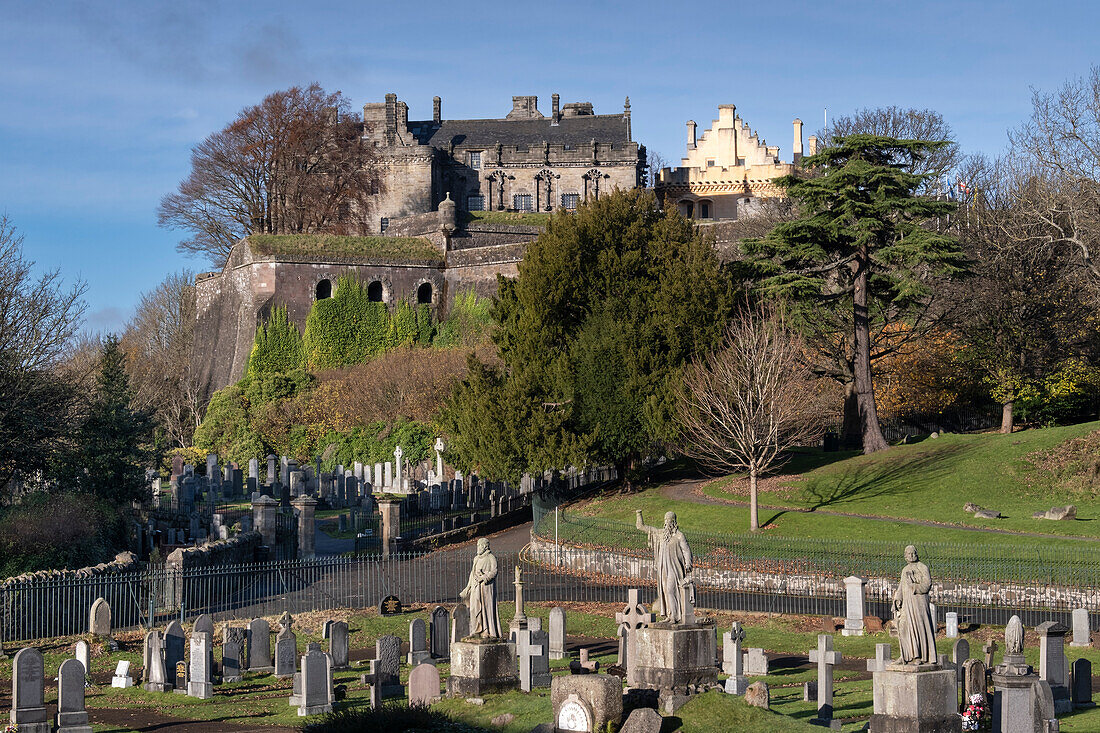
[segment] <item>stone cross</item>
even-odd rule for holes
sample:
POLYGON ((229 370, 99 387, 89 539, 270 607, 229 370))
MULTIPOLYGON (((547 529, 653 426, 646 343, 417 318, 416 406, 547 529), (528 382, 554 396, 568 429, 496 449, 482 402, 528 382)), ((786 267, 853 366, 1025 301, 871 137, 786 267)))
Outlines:
POLYGON ((747 680, 744 675, 744 660, 741 648, 745 633, 739 622, 733 622, 731 631, 723 633, 722 660, 722 669, 728 676, 725 687, 726 693, 741 695, 747 690, 747 680))
POLYGON ((809 651, 809 662, 817 664, 818 681, 817 690, 817 702, 818 706, 817 721, 831 721, 833 717, 833 667, 841 661, 842 657, 840 652, 832 650, 833 636, 828 634, 819 634, 817 649, 809 651))
POLYGON ((876 650, 876 655, 874 659, 870 659, 866 661, 866 670, 872 672, 880 672, 885 671, 887 665, 891 664, 891 645, 888 643, 878 643, 875 648, 876 650))
POLYGON ((394 451, 395 461, 395 469, 396 473, 395 478, 395 490, 399 492, 403 490, 403 462, 402 460, 404 453, 400 445, 397 445, 394 451))
POLYGON ((434 446, 436 457, 436 480, 442 482, 443 478, 443 464, 442 453, 445 447, 442 437, 437 437, 434 446))
POLYGON ((549 654, 546 646, 536 644, 532 638, 533 632, 529 629, 525 628, 516 631, 516 650, 519 666, 520 688, 526 692, 532 691, 532 671, 534 659, 549 654))
POLYGON ((985 665, 987 670, 993 669, 994 655, 998 648, 995 640, 991 639, 988 643, 983 646, 983 651, 985 655, 985 665))
POLYGON ((293 619, 288 610, 284 612, 279 620, 280 628, 281 632, 282 630, 288 631, 292 629, 293 619))
POLYGON ((627 670, 628 683, 633 684, 633 678, 631 671, 634 661, 633 644, 636 630, 645 627, 654 622, 654 615, 646 611, 639 598, 640 590, 632 588, 628 590, 628 601, 626 607, 615 615, 619 633, 619 665, 627 670))

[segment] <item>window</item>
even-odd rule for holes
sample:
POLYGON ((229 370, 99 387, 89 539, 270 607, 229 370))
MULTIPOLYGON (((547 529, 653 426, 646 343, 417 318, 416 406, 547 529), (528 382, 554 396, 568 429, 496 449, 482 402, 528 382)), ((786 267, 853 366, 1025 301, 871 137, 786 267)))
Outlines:
POLYGON ((417 290, 417 300, 418 304, 431 304, 432 300, 432 284, 425 282, 420 285, 417 290))
POLYGON ((330 279, 322 279, 316 284, 315 292, 316 300, 321 300, 330 298, 332 295, 332 284, 330 279))
POLYGON ((476 194, 467 196, 467 211, 483 211, 485 202, 483 196, 479 194, 476 194))
POLYGON ((389 223, 389 217, 381 217, 380 222, 380 232, 383 233, 387 230, 389 223))
POLYGON ((702 201, 704 202, 699 202, 698 206, 699 218, 702 219, 707 219, 711 218, 710 213, 710 202, 702 201))
POLYGON ((368 286, 367 294, 369 302, 383 302, 383 284, 379 281, 373 281, 368 286))
POLYGON ((715 163, 715 159, 711 158, 706 160, 706 167, 715 167, 716 161, 715 163))
POLYGON ((516 211, 525 212, 529 212, 533 211, 532 195, 528 194, 515 194, 513 197, 513 207, 516 211))
POLYGON ((568 211, 575 211, 579 204, 579 193, 568 193, 561 195, 561 207, 568 211))
POLYGON ((469 151, 468 156, 469 166, 474 169, 481 169, 481 151, 469 151))

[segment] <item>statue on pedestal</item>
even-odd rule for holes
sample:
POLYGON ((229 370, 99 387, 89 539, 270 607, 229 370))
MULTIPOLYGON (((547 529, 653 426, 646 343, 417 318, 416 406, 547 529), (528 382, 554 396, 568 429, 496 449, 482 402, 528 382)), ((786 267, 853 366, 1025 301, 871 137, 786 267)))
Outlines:
POLYGON ((910 545, 905 548, 906 567, 902 571, 899 585, 895 593, 893 605, 899 640, 901 662, 905 664, 934 664, 938 662, 935 644, 935 635, 929 599, 931 584, 930 572, 925 564, 920 562, 915 546, 910 545))
POLYGON ((692 576, 692 555, 684 535, 678 528, 675 512, 666 512, 664 526, 659 528, 643 524, 641 510, 636 510, 636 527, 647 533, 649 546, 654 551, 654 560, 657 577, 657 602, 658 616, 664 621, 675 624, 693 623, 694 587, 692 576))
POLYGON ((491 639, 498 639, 502 637, 497 609, 495 582, 498 570, 496 558, 490 551, 488 539, 482 538, 477 541, 477 554, 474 558, 467 586, 460 592, 460 597, 468 600, 470 616, 470 635, 491 639))

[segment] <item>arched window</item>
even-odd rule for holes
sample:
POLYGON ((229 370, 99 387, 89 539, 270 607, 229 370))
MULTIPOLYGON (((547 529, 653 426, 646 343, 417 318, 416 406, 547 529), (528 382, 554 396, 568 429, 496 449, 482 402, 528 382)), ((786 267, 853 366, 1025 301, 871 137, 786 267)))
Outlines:
POLYGON ((700 201, 698 204, 698 219, 710 219, 712 215, 711 212, 711 201, 700 201))
POLYGON ((368 286, 367 294, 369 302, 383 302, 383 284, 379 281, 373 281, 368 286))
POLYGON ((431 304, 432 300, 432 287, 431 283, 425 282, 420 285, 417 290, 417 300, 418 304, 431 304))
POLYGON ((316 300, 322 300, 332 297, 332 284, 330 279, 322 279, 316 284, 315 292, 316 300))

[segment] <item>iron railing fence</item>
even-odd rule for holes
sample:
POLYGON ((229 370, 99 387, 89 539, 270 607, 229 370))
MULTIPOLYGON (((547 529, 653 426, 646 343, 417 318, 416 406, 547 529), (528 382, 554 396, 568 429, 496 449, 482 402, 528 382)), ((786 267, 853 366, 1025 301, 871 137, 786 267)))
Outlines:
MULTIPOLYGON (((851 575, 867 577, 894 578, 903 564, 905 541, 850 540, 780 537, 763 534, 716 534, 684 530, 698 566, 735 570, 842 578, 851 575)), ((1100 588, 1100 545, 1082 541, 1077 548, 1066 543, 919 543, 918 550, 922 561, 927 564, 937 580, 961 583, 1008 582, 1071 587, 1100 588)), ((557 517, 549 512, 533 531, 539 538, 549 542, 602 549, 636 557, 649 557, 646 534, 627 523, 562 511, 557 517)), ((664 517, 657 516, 645 518, 649 524, 659 524, 664 517)))
MULTIPOLYGON (((456 603, 468 577, 475 548, 425 554, 397 553, 388 558, 367 555, 244 564, 176 570, 157 565, 135 571, 88 577, 31 577, 0 584, 0 637, 11 643, 74 635, 87 631, 89 610, 96 597, 104 597, 111 606, 115 631, 165 624, 174 618, 186 623, 205 612, 218 621, 249 619, 258 616, 376 606, 386 595, 397 595, 405 605, 456 603)), ((513 568, 518 564, 524 569, 525 597, 532 602, 624 604, 628 588, 641 588, 647 603, 654 597, 654 582, 642 559, 600 550, 542 545, 516 553, 498 553, 498 602, 514 601, 513 568)), ((727 584, 719 576, 702 574, 697 585, 697 607, 707 609, 843 616, 845 607, 843 583, 837 582, 786 588, 738 589, 727 584)), ((992 597, 982 604, 955 603, 932 594, 940 612, 956 609, 964 620, 1003 624, 1012 613, 1020 613, 1028 625, 1047 620, 1068 621, 1073 602, 1038 603, 1051 595, 992 597)), ((889 617, 889 589, 868 595, 868 612, 889 617)), ((1090 605, 1094 629, 1100 614, 1100 604, 1090 605)))
POLYGON ((154 497, 148 504, 150 511, 182 517, 188 517, 196 513, 208 520, 214 513, 223 515, 223 524, 230 526, 240 520, 242 516, 252 515, 251 505, 245 500, 235 502, 221 501, 208 501, 180 502, 178 498, 169 494, 163 493, 154 497))

